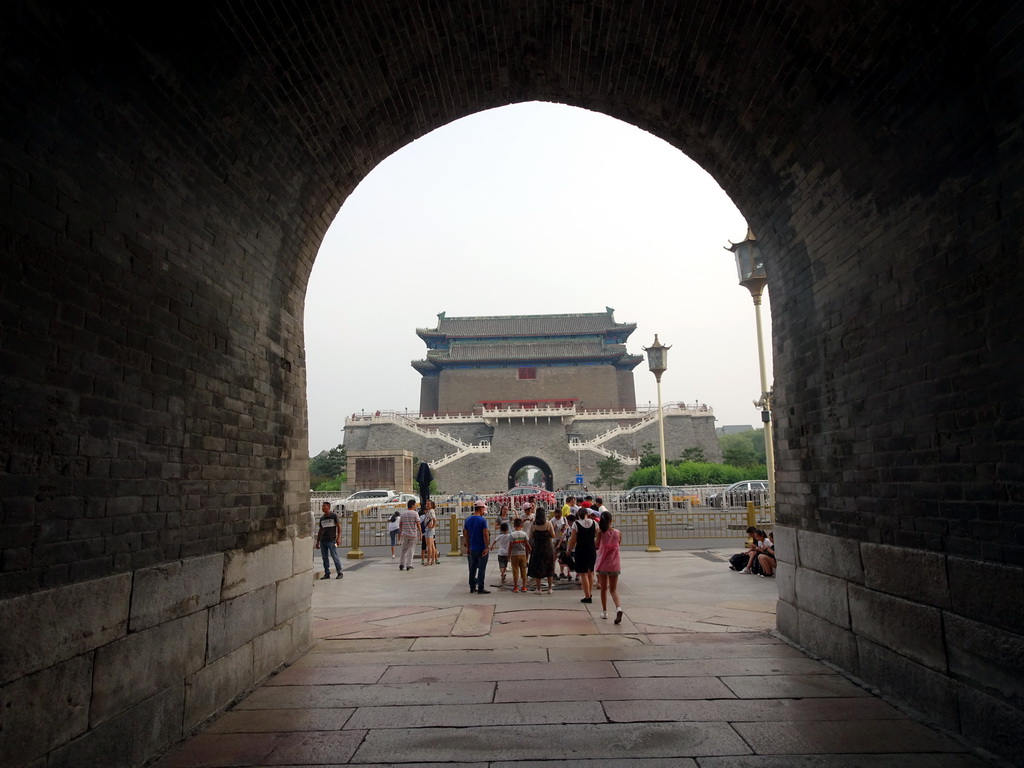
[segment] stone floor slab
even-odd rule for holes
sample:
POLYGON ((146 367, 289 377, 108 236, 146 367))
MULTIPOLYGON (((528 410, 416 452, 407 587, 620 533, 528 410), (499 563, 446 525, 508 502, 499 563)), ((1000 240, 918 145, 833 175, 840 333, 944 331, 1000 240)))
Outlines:
POLYGON ((462 607, 451 633, 454 636, 484 636, 490 631, 495 611, 494 605, 473 605, 462 607))
POLYGON ((804 658, 768 659, 761 658, 747 659, 742 658, 720 659, 713 658, 680 660, 615 661, 615 667, 621 677, 629 677, 743 676, 748 675, 791 675, 836 674, 819 661, 803 657, 804 658))
POLYGON ((365 665, 390 667, 403 666, 415 666, 491 662, 496 663, 541 662, 547 661, 549 657, 547 649, 542 648, 506 650, 398 651, 387 651, 380 653, 361 652, 332 654, 328 653, 307 654, 296 661, 292 668, 304 668, 338 666, 356 666, 365 665))
POLYGON ((393 624, 365 624, 356 629, 340 627, 332 630, 330 637, 347 638, 382 638, 401 637, 416 638, 433 636, 440 637, 446 637, 450 635, 457 618, 457 613, 449 612, 434 616, 429 614, 427 618, 417 618, 416 620, 393 624))
POLYGON ((691 677, 687 678, 626 679, 620 678, 589 680, 572 680, 556 686, 546 687, 538 686, 534 681, 504 681, 498 683, 495 701, 511 702, 550 701, 603 701, 659 699, 676 700, 681 699, 734 698, 733 693, 716 677, 691 677))
POLYGON ((912 721, 876 720, 834 721, 773 722, 767 729, 760 723, 734 723, 734 727, 757 754, 831 754, 908 752, 949 753, 964 752, 963 748, 955 741, 919 723, 912 721))
POLYGON ((402 666, 389 668, 380 682, 393 684, 414 682, 421 683, 452 681, 470 682, 512 680, 549 680, 556 671, 560 679, 615 678, 620 676, 611 662, 597 661, 564 662, 555 667, 547 662, 522 662, 488 663, 423 666, 402 666))
POLYGON ((404 706, 400 708, 388 707, 360 707, 356 712, 356 716, 347 721, 345 728, 360 729, 438 727, 481 727, 562 723, 606 723, 605 712, 599 703, 589 702, 570 705, 553 703, 504 703, 460 705, 404 706))
POLYGON ((383 652, 392 651, 396 652, 410 650, 415 639, 406 638, 366 639, 348 638, 350 639, 325 639, 320 641, 310 649, 310 654, 332 653, 336 654, 340 653, 383 652))
POLYGON ((700 768, 994 768, 990 761, 966 754, 920 754, 847 755, 830 755, 742 756, 702 758, 699 763, 700 768))
POLYGON ((441 763, 474 760, 512 761, 537 760, 559 761, 554 766, 568 759, 595 758, 617 761, 630 758, 655 757, 690 757, 702 755, 740 755, 752 752, 728 725, 717 723, 685 723, 681 724, 606 724, 583 728, 568 728, 562 725, 532 725, 528 731, 518 726, 506 726, 490 728, 400 729, 370 731, 354 757, 354 762, 373 763, 391 759, 396 754, 416 755, 428 750, 434 760, 441 763))
POLYGON ((549 761, 491 762, 489 768, 618 768, 622 766, 626 768, 697 768, 698 764, 691 758, 620 758, 611 759, 575 760, 567 760, 559 761, 556 767, 549 761))
POLYGON ((618 642, 625 646, 640 646, 647 643, 644 639, 635 635, 629 636, 572 635, 558 636, 505 636, 497 637, 493 635, 485 637, 449 638, 422 638, 415 641, 412 650, 508 650, 532 648, 558 649, 606 646, 612 642, 618 642))
POLYGON ((676 643, 672 644, 638 646, 634 644, 572 648, 553 648, 548 651, 549 660, 556 662, 574 659, 589 660, 635 660, 639 661, 648 660, 755 659, 770 663, 780 659, 808 659, 803 653, 789 646, 779 643, 772 645, 758 643, 747 645, 723 644, 717 645, 676 643))
POLYGON ((702 643, 717 646, 726 645, 730 643, 779 645, 779 640, 769 632, 745 630, 740 632, 726 632, 719 628, 713 632, 685 633, 671 633, 663 635, 656 633, 650 633, 644 636, 650 644, 659 645, 685 644, 690 645, 702 643))
POLYGON ((734 699, 705 701, 693 700, 606 701, 602 706, 611 722, 681 722, 694 721, 749 722, 802 721, 907 719, 906 715, 880 699, 872 698, 835 699, 831 698, 813 698, 809 699, 778 699, 756 700, 734 699))
POLYGON ((178 746, 158 761, 154 768, 220 768, 224 766, 251 766, 260 765, 266 756, 271 753, 281 737, 281 733, 230 733, 228 734, 201 734, 178 746))
POLYGON ((339 730, 350 720, 351 716, 356 710, 352 708, 333 708, 327 709, 251 710, 237 710, 226 712, 203 732, 207 734, 222 733, 260 733, 339 730))
POLYGON ((342 732, 325 732, 283 733, 275 745, 273 751, 263 759, 262 764, 269 766, 295 765, 312 766, 335 766, 348 763, 366 735, 364 731, 346 731, 342 732))
POLYGON ((344 684, 369 684, 380 682, 388 667, 384 665, 343 665, 345 666, 288 667, 267 681, 266 685, 321 685, 344 684))
POLYGON ((870 696, 868 692, 838 674, 824 675, 757 675, 738 677, 721 677, 722 681, 739 698, 749 699, 772 698, 839 697, 855 697, 870 696))
POLYGON ((436 684, 288 686, 268 686, 256 690, 236 706, 237 710, 258 709, 334 708, 415 704, 460 704, 485 703, 493 700, 495 683, 480 683, 470 686, 459 683, 434 683, 436 684))
POLYGON ((631 591, 622 626, 599 618, 600 604, 580 605, 578 589, 560 589, 553 595, 513 595, 506 589, 487 596, 467 594, 464 563, 453 557, 444 565, 399 574, 391 558, 350 569, 345 579, 314 587, 314 627, 332 636, 317 642, 311 652, 227 713, 200 735, 166 756, 162 768, 268 765, 301 767, 350 764, 376 768, 449 765, 464 768, 909 768, 980 768, 979 757, 946 751, 945 738, 766 632, 778 593, 772 580, 736 578, 724 565, 684 552, 622 553, 631 591), (855 749, 889 749, 888 752, 854 754, 855 749))

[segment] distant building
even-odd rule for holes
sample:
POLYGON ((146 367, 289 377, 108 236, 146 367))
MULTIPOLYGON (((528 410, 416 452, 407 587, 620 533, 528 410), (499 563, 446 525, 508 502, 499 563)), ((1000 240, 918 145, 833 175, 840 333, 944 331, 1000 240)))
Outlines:
POLYGON ((719 435, 737 434, 752 431, 754 427, 747 425, 727 425, 716 428, 716 434, 719 435))
MULTIPOLYGON (((436 328, 416 330, 427 346, 427 358, 411 363, 421 375, 420 414, 379 411, 371 415, 353 415, 345 422, 345 444, 349 458, 349 487, 361 490, 370 479, 358 477, 355 458, 405 450, 430 463, 440 493, 470 490, 489 492, 511 488, 518 470, 531 465, 540 469, 544 485, 550 489, 572 486, 579 475, 596 491, 597 463, 607 457, 619 458, 628 471, 635 467, 646 443, 658 445, 657 408, 636 408, 633 371, 644 359, 627 351, 626 342, 637 326, 615 322, 611 307, 603 313, 451 318, 440 312, 436 328)), ((709 461, 721 460, 712 409, 707 406, 670 403, 664 407, 667 459, 676 459, 687 448, 700 447, 709 461)))
POLYGON ((615 323, 611 307, 603 313, 580 314, 450 318, 440 312, 436 328, 416 330, 427 346, 427 358, 411 364, 421 375, 420 415, 457 414, 512 406, 526 408, 555 404, 593 410, 633 410, 636 406, 632 371, 644 358, 627 353, 625 342, 637 326, 633 324, 615 323))

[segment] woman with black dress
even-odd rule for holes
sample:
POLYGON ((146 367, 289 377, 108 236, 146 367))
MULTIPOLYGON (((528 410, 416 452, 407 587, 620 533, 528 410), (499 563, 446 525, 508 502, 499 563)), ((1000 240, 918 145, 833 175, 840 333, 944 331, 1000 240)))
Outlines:
POLYGON ((535 580, 535 591, 539 593, 541 588, 540 584, 542 577, 547 579, 549 595, 553 592, 554 563, 554 551, 553 547, 554 533, 553 526, 547 521, 544 507, 538 506, 530 536, 530 541, 532 548, 526 575, 535 580))
POLYGON ((584 513, 573 525, 568 549, 573 553, 574 568, 579 577, 584 593, 581 602, 587 604, 592 603, 592 594, 594 570, 596 559, 596 549, 595 536, 597 528, 596 522, 584 513))

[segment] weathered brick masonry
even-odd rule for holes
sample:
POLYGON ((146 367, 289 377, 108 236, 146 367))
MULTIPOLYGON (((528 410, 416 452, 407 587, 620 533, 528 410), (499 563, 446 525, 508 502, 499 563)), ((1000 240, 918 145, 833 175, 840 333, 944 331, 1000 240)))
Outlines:
POLYGON ((780 566, 779 627, 783 632, 976 741, 1016 760, 1023 747, 1021 665, 1024 649, 1024 418, 1019 288, 1022 263, 1022 5, 910 2, 627 2, 485 4, 455 1, 228 2, 200 11, 61 9, 50 3, 7 3, 0 13, 3 59, 0 101, 0 622, 8 631, 0 642, 0 764, 137 766, 302 648, 309 639, 306 444, 302 312, 306 283, 321 238, 345 198, 374 165, 417 136, 474 111, 533 98, 604 111, 665 139, 707 168, 744 212, 767 257, 774 315, 780 566))

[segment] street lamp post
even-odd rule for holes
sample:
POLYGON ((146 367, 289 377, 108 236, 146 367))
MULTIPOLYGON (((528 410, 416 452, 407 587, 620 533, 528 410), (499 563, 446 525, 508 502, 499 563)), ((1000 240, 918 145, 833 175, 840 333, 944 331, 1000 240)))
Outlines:
POLYGON ((772 395, 767 379, 761 311, 762 295, 767 282, 764 260, 752 230, 748 228, 745 239, 737 244, 730 241, 730 247, 725 248, 734 254, 738 272, 739 284, 749 290, 754 303, 759 361, 761 396, 753 405, 760 410, 764 428, 769 504, 775 505, 775 467, 771 413, 772 395))
POLYGON ((667 486, 667 478, 664 431, 664 417, 661 392, 661 376, 667 369, 667 352, 671 347, 660 344, 657 334, 651 347, 642 348, 647 353, 650 371, 656 376, 659 419, 659 434, 661 469, 661 486, 667 486))

